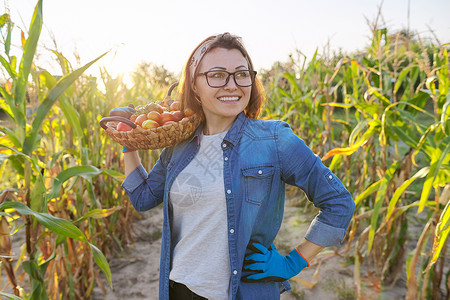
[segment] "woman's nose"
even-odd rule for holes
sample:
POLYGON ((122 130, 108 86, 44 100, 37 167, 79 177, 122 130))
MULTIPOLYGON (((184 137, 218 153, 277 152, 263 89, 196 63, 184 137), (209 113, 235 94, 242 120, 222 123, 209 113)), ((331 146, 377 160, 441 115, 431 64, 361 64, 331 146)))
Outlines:
POLYGON ((237 89, 237 87, 234 77, 234 75, 230 75, 229 78, 228 82, 227 83, 224 87, 226 89, 237 89))

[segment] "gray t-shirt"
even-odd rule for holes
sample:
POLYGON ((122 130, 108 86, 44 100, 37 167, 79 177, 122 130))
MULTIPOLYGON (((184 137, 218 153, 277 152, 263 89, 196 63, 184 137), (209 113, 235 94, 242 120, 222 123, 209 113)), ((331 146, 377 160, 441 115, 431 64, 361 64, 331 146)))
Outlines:
POLYGON ((227 132, 223 132, 215 135, 200 135, 200 148, 197 155, 175 179, 170 191, 170 204, 173 210, 172 235, 172 242, 175 246, 173 254, 173 261, 170 276, 171 280, 184 284, 195 293, 208 299, 227 300, 229 287, 230 273, 229 250, 227 232, 227 212, 224 185, 223 170, 223 153, 220 145, 227 132))

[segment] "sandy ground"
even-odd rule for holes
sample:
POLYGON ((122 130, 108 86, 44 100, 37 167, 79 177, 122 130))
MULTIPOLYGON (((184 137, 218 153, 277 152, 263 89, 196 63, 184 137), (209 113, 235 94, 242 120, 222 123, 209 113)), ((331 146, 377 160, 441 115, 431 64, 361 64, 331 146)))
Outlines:
MULTIPOLYGON (((157 208, 141 214, 142 219, 135 221, 135 243, 127 246, 123 254, 119 257, 110 260, 114 290, 110 290, 105 281, 106 293, 97 284, 93 293, 93 299, 100 300, 131 299, 135 300, 144 299, 158 299, 158 283, 162 222, 162 208, 157 208)), ((296 278, 290 280, 293 290, 280 296, 282 300, 305 299, 321 300, 326 299, 355 299, 353 288, 353 264, 346 265, 347 258, 336 255, 333 248, 328 248, 317 256, 310 267, 301 272, 296 278), (301 282, 302 280, 311 283, 316 283, 309 287, 301 282)), ((291 205, 289 201, 286 206, 283 224, 275 242, 280 253, 287 253, 300 241, 307 229, 310 221, 315 216, 310 213, 305 213, 297 207, 291 205)), ((391 290, 383 290, 370 282, 366 276, 365 293, 367 299, 404 299, 406 292, 405 278, 400 278, 391 290)))

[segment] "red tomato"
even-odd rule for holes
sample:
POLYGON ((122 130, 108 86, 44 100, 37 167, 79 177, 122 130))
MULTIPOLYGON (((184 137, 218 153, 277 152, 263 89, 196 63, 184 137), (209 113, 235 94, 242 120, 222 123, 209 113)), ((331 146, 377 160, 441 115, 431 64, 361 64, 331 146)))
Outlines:
POLYGON ((147 114, 147 118, 149 119, 157 122, 161 125, 162 123, 162 119, 160 113, 156 111, 151 111, 147 114))
POLYGON ((180 112, 182 111, 176 110, 178 111, 174 111, 172 114, 174 118, 174 121, 178 122, 178 121, 182 120, 183 116, 184 115, 180 112))
POLYGON ((146 114, 142 114, 138 116, 135 121, 136 124, 142 127, 142 123, 146 120, 148 119, 146 114))
POLYGON ((132 127, 125 123, 121 122, 119 122, 117 126, 117 131, 131 131, 132 129, 132 127))
POLYGON ((174 117, 171 113, 167 112, 163 112, 161 115, 162 123, 163 124, 169 121, 174 121, 174 117))

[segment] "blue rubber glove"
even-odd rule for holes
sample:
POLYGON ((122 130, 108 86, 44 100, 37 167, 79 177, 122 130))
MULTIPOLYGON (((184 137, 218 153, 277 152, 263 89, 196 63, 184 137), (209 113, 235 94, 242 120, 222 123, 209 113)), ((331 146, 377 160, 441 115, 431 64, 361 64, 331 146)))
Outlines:
POLYGON ((118 116, 128 118, 133 114, 135 113, 135 109, 133 107, 129 106, 127 107, 121 107, 115 108, 109 112, 109 115, 112 116, 118 116))
POLYGON ((122 153, 133 152, 131 151, 136 151, 136 149, 126 148, 128 147, 123 146, 123 147, 122 153))
POLYGON ((255 253, 247 256, 244 263, 244 269, 256 271, 257 273, 243 277, 241 280, 248 282, 263 282, 274 281, 279 282, 284 281, 298 274, 305 268, 309 266, 308 262, 303 258, 295 248, 286 256, 281 255, 276 249, 275 245, 272 243, 271 248, 268 249, 259 243, 252 243, 253 247, 256 248, 255 253))

